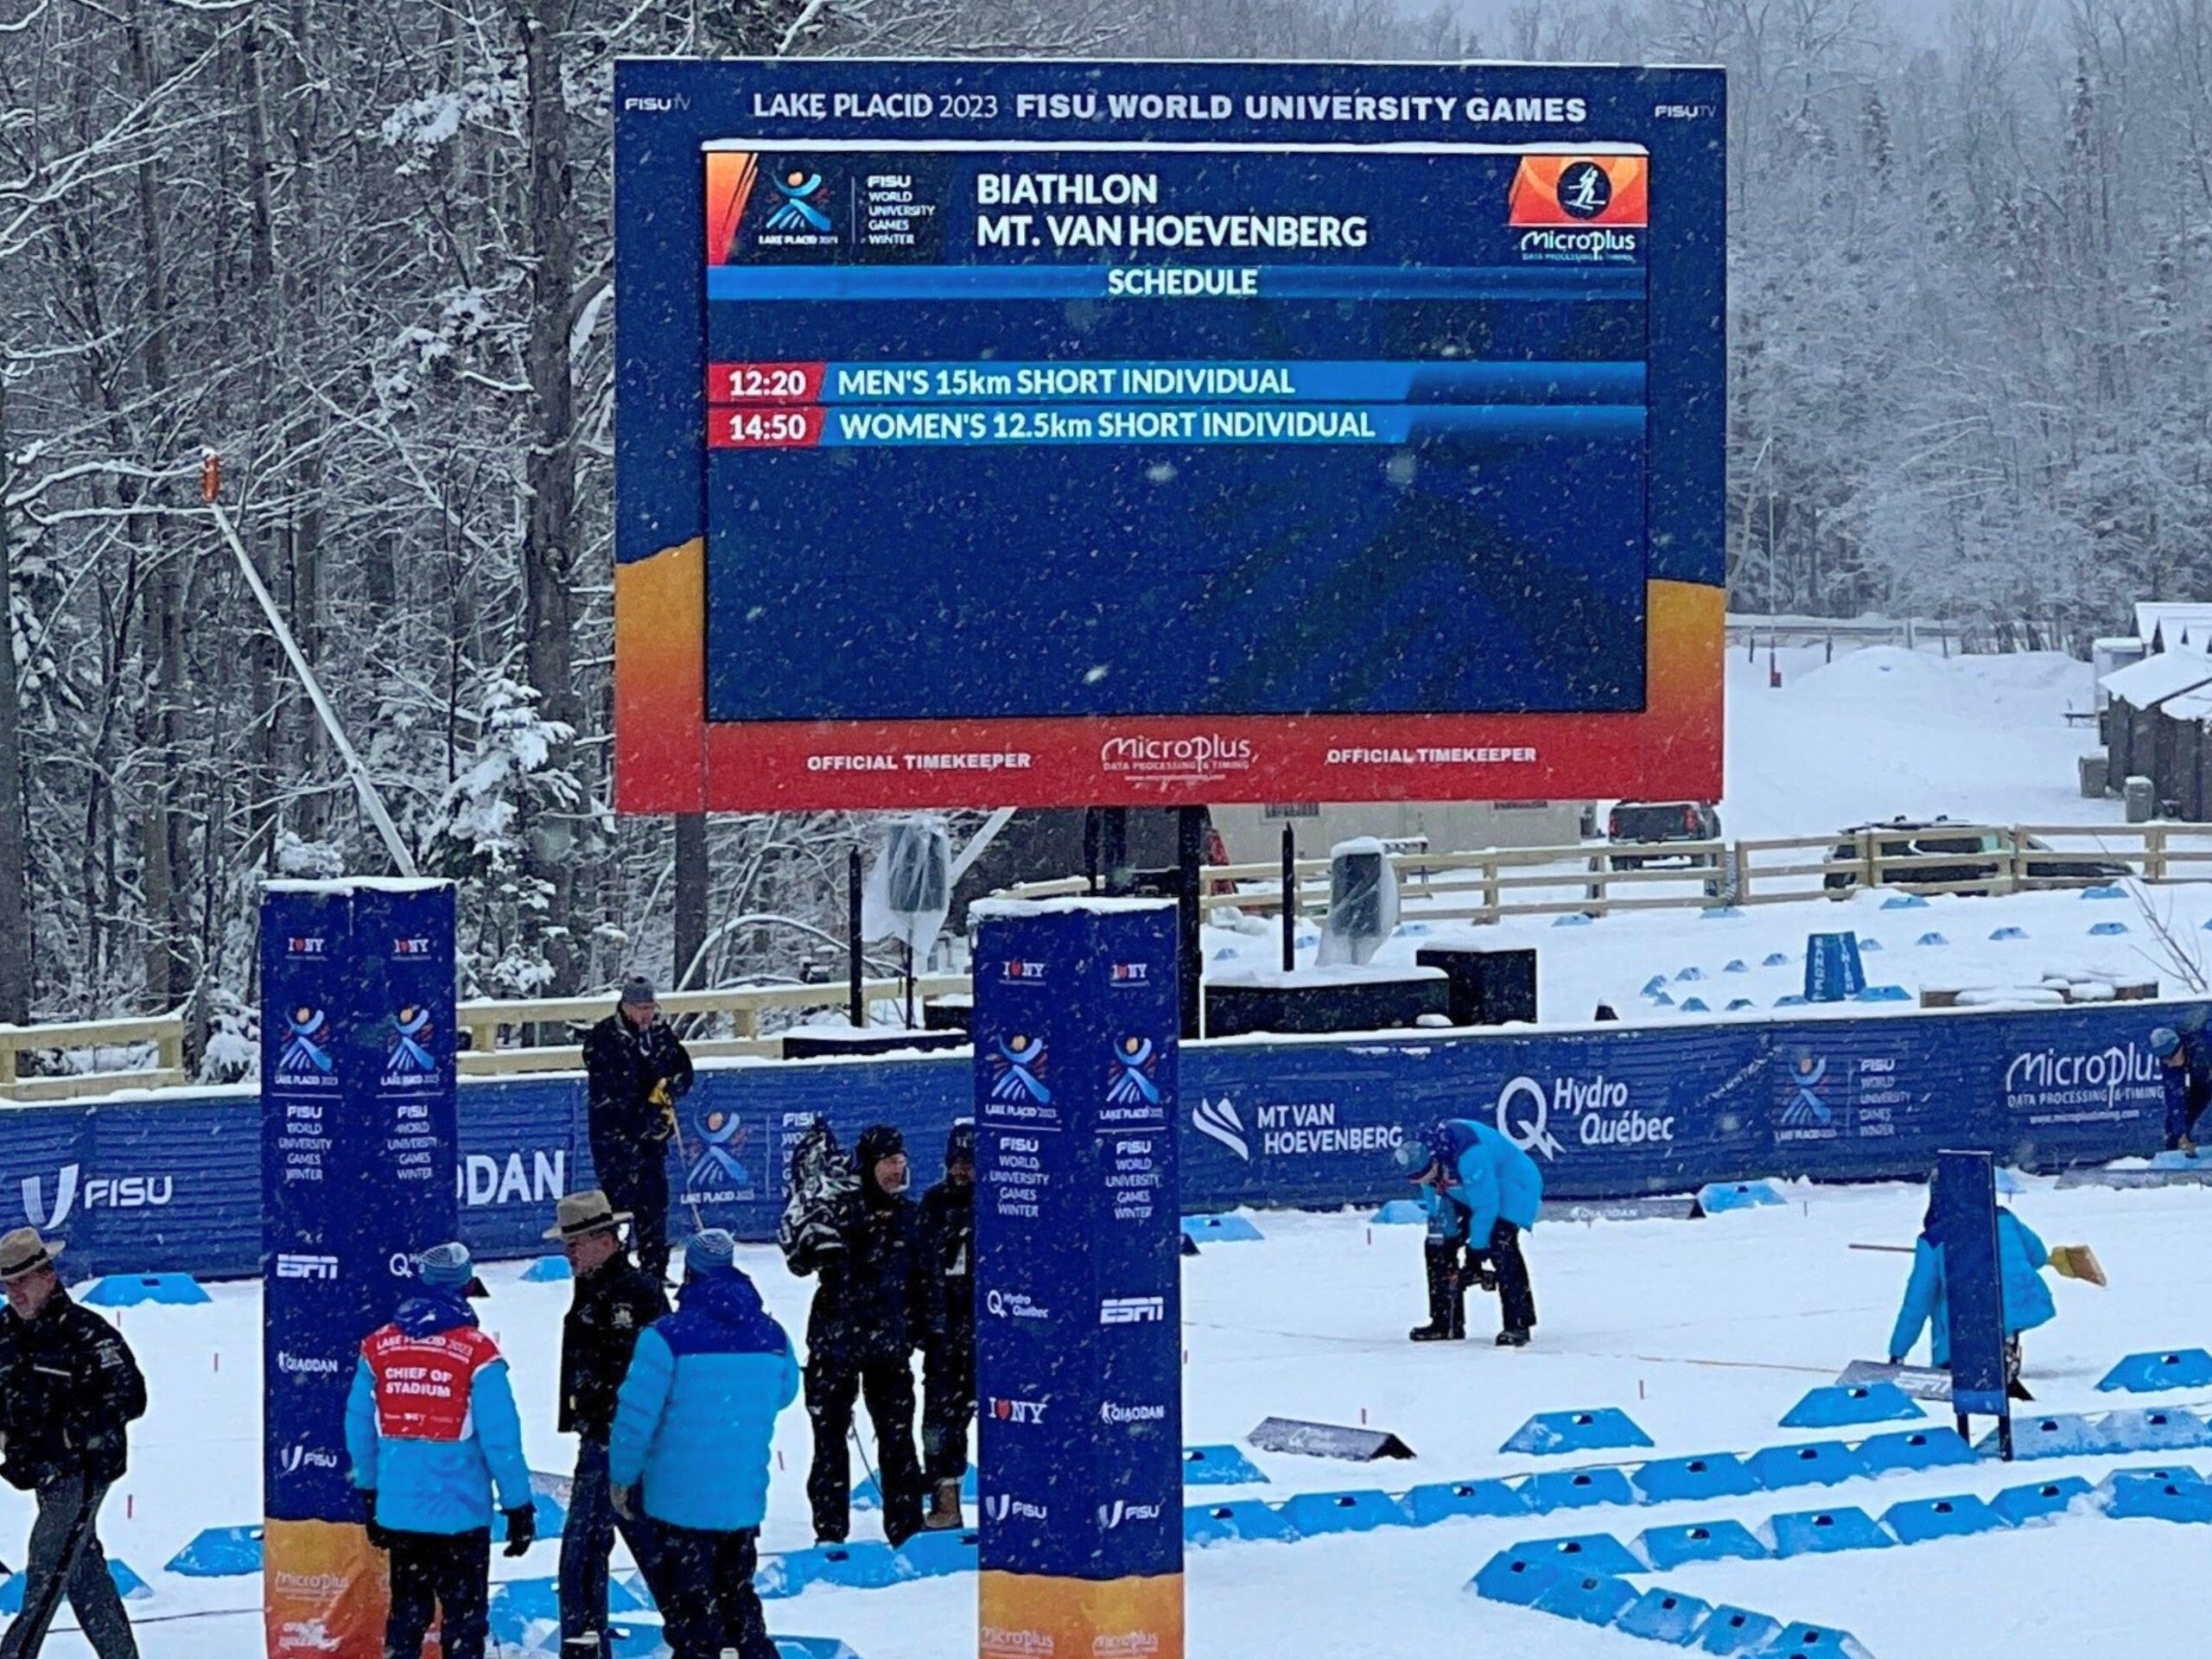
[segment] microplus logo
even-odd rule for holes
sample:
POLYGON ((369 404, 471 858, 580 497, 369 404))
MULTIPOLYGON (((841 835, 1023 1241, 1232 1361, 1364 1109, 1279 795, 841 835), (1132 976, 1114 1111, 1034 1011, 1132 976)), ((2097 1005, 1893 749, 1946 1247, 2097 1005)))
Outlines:
POLYGON ((1162 1322, 1164 1319, 1164 1298, 1158 1296, 1103 1299, 1099 1305, 1099 1325, 1112 1325, 1162 1322))
POLYGON ((1100 747, 1099 763, 1103 771, 1159 781, 1205 781, 1249 769, 1256 757, 1252 740, 1211 734, 1198 734, 1178 738, 1126 736, 1109 739, 1100 747))
POLYGON ((2004 1086, 2007 1096, 2055 1095, 2063 1098, 2049 1103, 2081 1103, 2098 1097, 2114 1105, 2124 1092, 2162 1084, 2160 1063, 2146 1048, 2115 1046, 2089 1053, 2047 1050, 2015 1055, 2007 1068, 2004 1086))
POLYGON ((62 1166, 58 1173, 51 1212, 45 1206, 42 1177, 26 1177, 22 1183, 24 1215, 31 1225, 43 1230, 61 1227, 82 1198, 82 1208, 133 1209, 168 1205, 174 1196, 173 1179, 168 1176, 137 1176, 80 1179, 80 1166, 73 1163, 62 1166))
POLYGON ((340 1275, 337 1257, 323 1255, 280 1254, 276 1257, 276 1277, 280 1280, 335 1281, 340 1275))

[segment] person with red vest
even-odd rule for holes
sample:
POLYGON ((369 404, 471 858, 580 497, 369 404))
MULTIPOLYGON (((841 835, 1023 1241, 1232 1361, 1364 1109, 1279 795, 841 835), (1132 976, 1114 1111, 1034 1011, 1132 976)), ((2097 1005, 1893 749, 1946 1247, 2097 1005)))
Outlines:
POLYGON ((391 1594, 385 1642, 386 1656, 418 1656, 435 1608, 441 1613, 443 1659, 484 1659, 488 1637, 488 1578, 494 1488, 508 1528, 507 1556, 524 1554, 535 1538, 535 1516, 518 1413, 505 1363, 463 1298, 485 1294, 465 1245, 448 1242, 413 1257, 419 1289, 400 1305, 397 1318, 364 1341, 347 1407, 345 1433, 373 1547, 389 1552, 391 1594))

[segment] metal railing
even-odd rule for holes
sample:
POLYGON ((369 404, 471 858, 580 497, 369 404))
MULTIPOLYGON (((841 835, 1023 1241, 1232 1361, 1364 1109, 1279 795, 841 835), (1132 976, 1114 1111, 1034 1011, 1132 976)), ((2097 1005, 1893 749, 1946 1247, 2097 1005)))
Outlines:
MULTIPOLYGON (((1806 836, 1658 842, 1596 842, 1446 853, 1411 847, 1389 854, 1400 880, 1404 921, 1490 924, 1514 916, 1592 915, 1792 903, 1873 887, 1918 894, 2009 893, 2135 878, 2151 883, 2212 878, 2212 824, 2151 823, 2088 825, 1952 823, 1806 836), (1915 839, 1976 842, 1974 851, 1919 850, 1915 839)), ((0 1101, 27 1102, 184 1084, 185 1020, 177 1013, 133 1019, 0 1027, 0 1101), (150 1051, 149 1067, 92 1069, 117 1048, 150 1051), (59 1054, 65 1070, 24 1076, 22 1055, 59 1054), (71 1056, 93 1055, 86 1070, 69 1069, 71 1056)), ((461 1075, 475 1077, 579 1069, 581 1030, 612 1010, 612 991, 583 996, 524 1001, 480 1000, 460 1004, 461 1075)), ((695 1057, 780 1057, 781 1035, 762 1033, 764 1015, 844 1007, 849 988, 839 982, 669 992, 659 1001, 669 1018, 721 1026, 686 1039, 695 1057)), ((1225 923, 1236 914, 1281 915, 1281 866, 1273 862, 1208 868, 1201 906, 1208 919, 1225 923)), ((1329 861, 1309 857, 1295 862, 1297 901, 1302 913, 1326 909, 1329 861)), ((1001 896, 1039 899, 1085 893, 1083 877, 1014 885, 1001 896)), ((968 993, 967 975, 918 976, 917 999, 968 993)), ((903 1001, 904 981, 888 977, 864 982, 865 1007, 903 1001)))

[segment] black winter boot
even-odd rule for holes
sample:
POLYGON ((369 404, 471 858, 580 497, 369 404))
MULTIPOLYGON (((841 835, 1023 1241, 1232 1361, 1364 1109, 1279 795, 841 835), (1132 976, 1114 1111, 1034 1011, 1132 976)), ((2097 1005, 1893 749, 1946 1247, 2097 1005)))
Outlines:
POLYGON ((1456 1248, 1426 1244, 1424 1253, 1429 1314, 1428 1323, 1409 1332, 1410 1339, 1418 1343, 1465 1339, 1464 1304, 1456 1248))

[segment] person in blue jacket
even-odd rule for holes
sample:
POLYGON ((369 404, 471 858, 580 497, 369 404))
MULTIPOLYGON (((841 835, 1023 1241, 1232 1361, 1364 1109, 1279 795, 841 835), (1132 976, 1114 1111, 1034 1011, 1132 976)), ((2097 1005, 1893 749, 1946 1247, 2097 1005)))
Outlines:
MULTIPOLYGON (((2056 1314, 2055 1302, 2039 1272, 2050 1259, 2042 1239, 2007 1208, 1997 1210, 2001 1300, 2008 1394, 2023 1402, 2033 1398, 2020 1381, 2020 1333, 2050 1322, 2056 1314)), ((1950 1363, 1950 1338, 1943 1251, 1929 1236, 1936 1219, 1932 1192, 1929 1211, 1914 1248, 1914 1261, 1900 1311, 1887 1349, 1891 1365, 1900 1365, 1917 1341, 1923 1325, 1929 1327, 1931 1364, 1945 1370, 1950 1363)))
POLYGON ((2167 1149, 2195 1153, 2196 1123, 2212 1100, 2212 1043, 2202 1032, 2185 1036, 2172 1027, 2160 1027, 2152 1032, 2148 1044, 2159 1063, 2166 1105, 2165 1142, 2167 1149))
POLYGON ((726 1230, 701 1230, 688 1243, 677 1311, 643 1331, 618 1397, 610 1446, 610 1474, 618 1512, 645 1515, 655 1533, 647 1576, 675 1659, 777 1659, 753 1580, 769 1482, 769 1463, 776 1418, 797 1397, 800 1376, 787 1333, 765 1310, 756 1287, 734 1263, 734 1240, 726 1230))
POLYGON ((484 1659, 488 1635, 488 1576, 494 1489, 508 1525, 507 1556, 520 1556, 535 1539, 535 1514, 519 1421, 505 1363, 464 1298, 484 1294, 465 1245, 448 1242, 412 1258, 418 1287, 398 1308, 397 1318, 363 1342, 346 1414, 345 1434, 372 1545, 390 1554, 391 1597, 385 1641, 386 1655, 419 1656, 434 1608, 440 1611, 443 1659, 484 1659))
POLYGON ((1541 1201, 1542 1174, 1532 1158, 1509 1137, 1491 1126, 1466 1118, 1440 1122, 1424 1142, 1405 1141, 1396 1155, 1409 1178, 1431 1190, 1432 1239, 1436 1238, 1439 1217, 1445 1218, 1448 1239, 1452 1217, 1437 1201, 1449 1202, 1465 1214, 1457 1230, 1466 1243, 1476 1272, 1487 1281, 1492 1274, 1500 1300, 1502 1327, 1496 1344, 1505 1348, 1527 1346, 1536 1319, 1533 1292, 1519 1240, 1522 1232, 1535 1224, 1541 1201))

